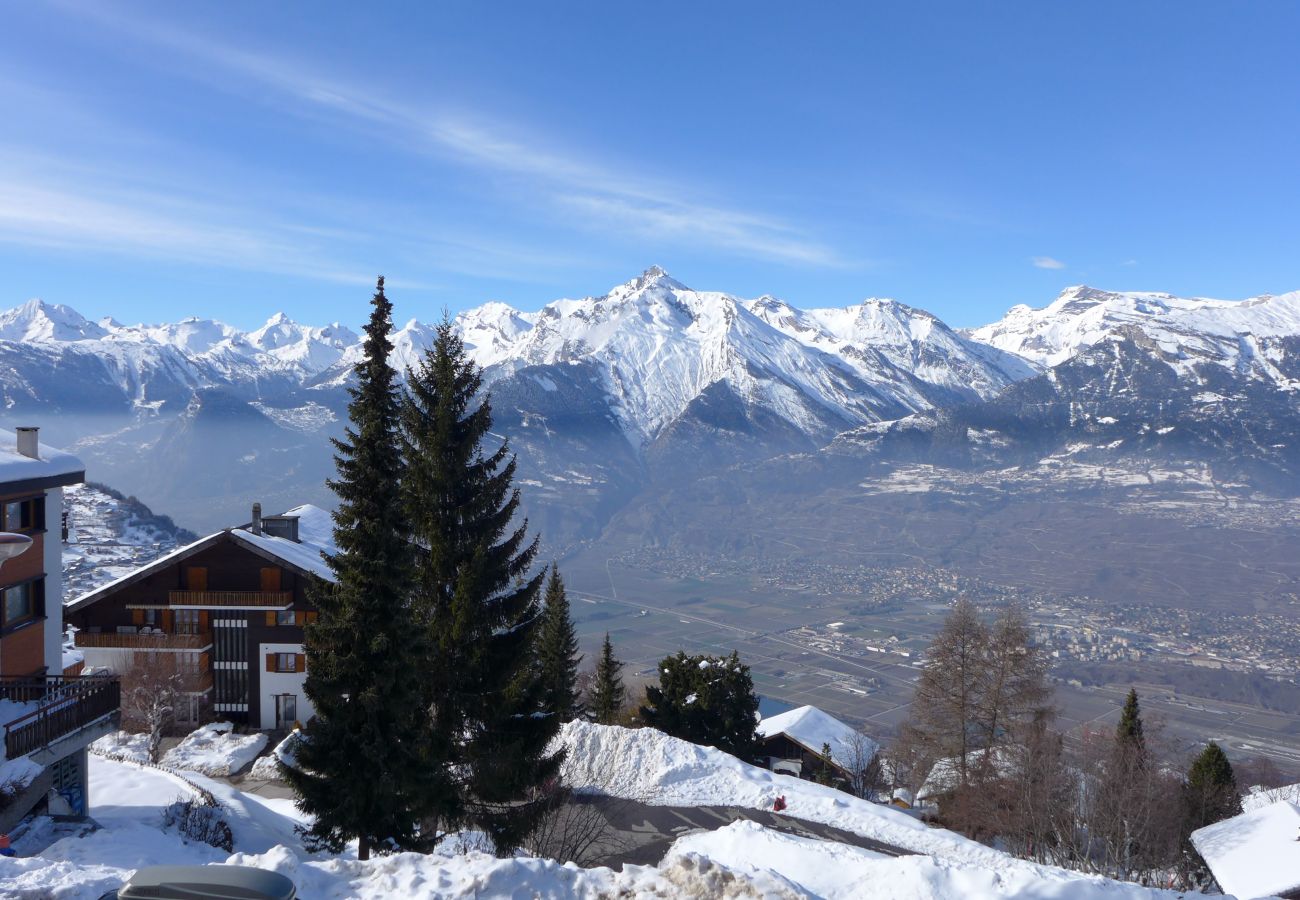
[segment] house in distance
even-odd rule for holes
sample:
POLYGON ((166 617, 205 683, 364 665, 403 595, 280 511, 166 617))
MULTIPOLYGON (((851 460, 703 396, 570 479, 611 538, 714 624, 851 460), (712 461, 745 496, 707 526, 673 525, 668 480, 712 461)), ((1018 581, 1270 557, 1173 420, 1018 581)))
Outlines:
POLYGON ((334 553, 331 515, 308 504, 278 515, 262 516, 260 504, 254 504, 250 523, 216 532, 77 598, 66 609, 66 619, 77 628, 75 643, 85 656, 86 671, 102 669, 124 674, 146 654, 175 654, 176 667, 189 673, 190 708, 178 711, 177 721, 193 722, 208 709, 218 717, 259 729, 282 730, 308 720, 314 714, 302 690, 305 677, 304 626, 317 615, 307 593, 312 577, 335 580, 323 557, 334 553))

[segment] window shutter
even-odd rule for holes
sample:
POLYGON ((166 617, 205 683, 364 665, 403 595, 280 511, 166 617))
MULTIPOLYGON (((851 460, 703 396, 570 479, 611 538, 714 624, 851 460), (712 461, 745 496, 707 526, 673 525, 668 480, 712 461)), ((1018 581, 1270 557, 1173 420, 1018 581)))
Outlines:
POLYGON ((172 610, 163 610, 161 618, 162 624, 162 630, 168 634, 173 633, 173 622, 174 616, 172 610))
POLYGON ((265 670, 268 672, 276 672, 276 655, 272 653, 265 654, 265 670))
POLYGON ((265 611, 265 624, 273 628, 276 624, 276 613, 272 610, 265 611))
POLYGON ((139 626, 144 624, 144 609, 134 609, 130 612, 132 613, 132 624, 139 626))
POLYGON ((209 627, 209 615, 208 611, 204 610, 199 612, 199 620, 200 630, 206 632, 209 627))
POLYGON ((295 654, 295 667, 294 672, 301 673, 305 671, 305 654, 295 654))
POLYGON ((317 619, 318 613, 314 611, 310 611, 305 613, 304 612, 305 620, 306 624, 312 624, 316 623, 317 619))

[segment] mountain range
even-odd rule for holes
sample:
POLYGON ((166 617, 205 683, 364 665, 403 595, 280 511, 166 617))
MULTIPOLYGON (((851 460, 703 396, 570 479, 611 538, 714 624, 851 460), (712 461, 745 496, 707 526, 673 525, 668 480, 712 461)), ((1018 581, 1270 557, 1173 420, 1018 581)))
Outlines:
MULTIPOLYGON (((495 302, 458 314, 453 322, 473 359, 483 367, 499 434, 509 438, 520 459, 519 477, 531 519, 557 547, 596 538, 638 497, 773 459, 853 458, 862 468, 922 463, 958 470, 1037 466, 1044 460, 1151 461, 1208 467, 1218 481, 1280 495, 1295 494, 1300 477, 1300 292, 1233 302, 1071 287, 1040 310, 1016 305, 998 322, 960 332, 929 313, 885 298, 833 309, 800 309, 771 295, 750 299, 689 289, 656 266, 599 297, 557 300, 529 313, 495 302)), ((97 477, 200 530, 240 521, 252 499, 271 506, 330 501, 322 483, 333 467, 326 439, 342 428, 351 369, 362 353, 359 334, 341 324, 308 327, 278 314, 248 333, 214 320, 191 318, 172 324, 127 326, 110 319, 91 322, 69 307, 34 300, 0 315, 0 400, 13 424, 37 424, 84 456, 97 477)), ((393 362, 403 369, 417 364, 435 329, 413 319, 393 333, 393 362)))

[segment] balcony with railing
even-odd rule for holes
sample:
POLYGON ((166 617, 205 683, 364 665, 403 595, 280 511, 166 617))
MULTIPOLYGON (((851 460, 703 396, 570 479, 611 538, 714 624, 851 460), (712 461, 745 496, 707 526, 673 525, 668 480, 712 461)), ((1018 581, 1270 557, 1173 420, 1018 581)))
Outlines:
POLYGON ((121 649, 139 651, 202 651, 212 646, 212 636, 209 631, 190 634, 166 633, 156 629, 142 628, 138 630, 107 632, 78 631, 75 636, 75 646, 85 649, 121 649))
POLYGON ((293 603, 293 591, 227 591, 205 590, 173 590, 168 592, 165 599, 161 598, 157 601, 138 601, 125 604, 127 609, 241 609, 248 610, 289 609, 293 603))
MULTIPOLYGON (((116 728, 120 709, 120 683, 117 678, 104 676, 49 676, 45 677, 0 678, 0 700, 8 701, 9 712, 18 714, 3 724, 6 759, 14 759, 26 755, 37 755, 75 737, 77 744, 84 745, 116 728)), ((36 760, 46 765, 54 759, 36 760)))

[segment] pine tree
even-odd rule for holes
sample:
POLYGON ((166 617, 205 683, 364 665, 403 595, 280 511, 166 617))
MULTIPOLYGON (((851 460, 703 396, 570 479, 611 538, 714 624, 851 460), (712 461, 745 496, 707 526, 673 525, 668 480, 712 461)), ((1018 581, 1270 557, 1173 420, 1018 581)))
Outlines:
POLYGON ((436 763, 448 752, 456 790, 450 795, 436 791, 422 798, 425 815, 443 828, 474 827, 490 835, 500 853, 518 847, 545 811, 546 798, 529 799, 539 786, 556 775, 562 757, 545 753, 560 724, 556 717, 535 715, 543 700, 533 656, 540 619, 537 598, 545 573, 528 574, 537 551, 537 540, 527 541, 527 522, 512 528, 520 493, 511 487, 516 464, 505 444, 485 455, 482 445, 492 423, 489 401, 477 399, 482 375, 445 317, 417 370, 410 373, 402 415, 402 444, 407 470, 403 485, 406 511, 418 549, 414 601, 418 630, 427 644, 428 661, 423 672, 424 705, 429 717, 426 741, 436 763))
POLYGON ((614 655, 608 631, 605 636, 601 654, 596 666, 589 707, 596 722, 607 725, 614 724, 618 721, 626 699, 626 691, 621 677, 622 664, 614 655))
POLYGON ((640 717, 644 723, 668 734, 694 743, 717 748, 747 761, 756 754, 758 743, 756 733, 758 700, 754 693, 749 668, 741 663, 736 652, 725 658, 706 655, 690 656, 681 651, 661 661, 659 685, 646 687, 647 704, 640 708, 640 717))
POLYGON ((577 673, 581 657, 577 655, 578 644, 575 631, 570 615, 570 606, 564 586, 556 566, 552 564, 545 591, 541 626, 539 630, 537 651, 539 674, 543 689, 542 711, 557 715, 562 722, 573 719, 580 711, 577 693, 577 673))
POLYGON ((336 851, 355 836, 363 860, 374 847, 413 844, 417 814, 412 802, 413 782, 423 782, 426 791, 437 775, 419 766, 413 754, 419 737, 418 700, 410 674, 413 667, 409 600, 411 567, 406 521, 398 490, 404 468, 395 435, 400 405, 395 373, 388 363, 391 307, 379 278, 361 360, 355 368, 356 384, 350 388, 349 423, 342 440, 335 440, 337 479, 328 483, 339 499, 332 532, 339 552, 326 560, 337 584, 317 583, 310 590, 319 618, 306 627, 307 674, 304 689, 316 712, 305 728, 295 767, 282 767, 283 774, 298 796, 298 807, 314 818, 308 832, 316 844, 336 851))
POLYGON ((1116 731, 1116 740, 1118 745, 1140 755, 1145 751, 1145 741, 1137 691, 1132 687, 1127 696, 1116 731))
POLYGON ((1231 764, 1221 747, 1215 742, 1211 741, 1193 762, 1189 770, 1185 787, 1187 811, 1186 833, 1190 832, 1241 812, 1240 794, 1231 764))

